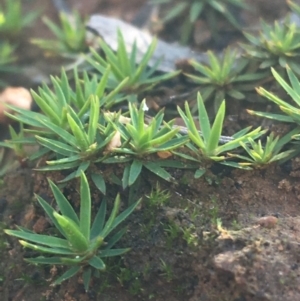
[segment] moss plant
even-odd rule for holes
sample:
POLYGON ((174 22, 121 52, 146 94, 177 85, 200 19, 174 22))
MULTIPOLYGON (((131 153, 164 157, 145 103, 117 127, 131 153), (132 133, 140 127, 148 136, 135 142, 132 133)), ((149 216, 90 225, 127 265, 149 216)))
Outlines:
POLYGON ((7 39, 14 39, 19 36, 22 30, 33 22, 36 18, 40 12, 32 12, 26 15, 23 14, 22 9, 22 0, 16 0, 12 1, 8 0, 4 0, 5 5, 0 7, 0 36, 1 36, 7 39))
POLYGON ((247 6, 244 0, 194 0, 190 1, 178 0, 152 0, 153 3, 166 5, 170 7, 170 8, 164 16, 162 16, 162 22, 167 23, 174 19, 179 20, 181 25, 180 32, 181 33, 180 38, 182 44, 186 44, 189 40, 195 24, 200 18, 204 18, 207 22, 214 35, 216 34, 216 26, 218 19, 222 18, 228 21, 232 25, 237 28, 240 28, 240 25, 237 19, 231 11, 229 6, 233 7, 245 9, 247 6))
POLYGON ((15 143, 28 143, 34 144, 38 143, 42 148, 30 158, 35 159, 48 154, 49 156, 46 167, 40 169, 45 171, 56 170, 71 170, 77 167, 77 170, 69 175, 66 179, 68 180, 80 175, 80 170, 86 170, 89 166, 91 162, 96 162, 102 160, 107 157, 104 153, 105 148, 112 138, 115 132, 113 128, 105 119, 103 113, 98 109, 108 107, 114 103, 118 102, 116 95, 125 82, 121 83, 117 89, 109 93, 105 92, 109 67, 108 68, 105 75, 99 82, 94 78, 89 78, 86 73, 83 76, 83 80, 79 79, 77 72, 74 73, 76 87, 73 89, 67 78, 66 73, 62 72, 61 78, 52 78, 52 82, 54 87, 54 92, 46 85, 40 88, 38 93, 32 92, 37 105, 41 108, 41 113, 29 111, 15 107, 9 107, 18 114, 15 115, 7 113, 8 116, 28 126, 34 127, 36 130, 24 130, 35 136, 19 140, 15 138, 15 143))
POLYGON ((272 132, 267 138, 265 145, 263 147, 260 139, 256 142, 250 138, 248 139, 248 143, 240 142, 241 146, 243 147, 246 152, 247 156, 239 154, 227 154, 230 156, 241 159, 244 162, 239 162, 237 166, 241 168, 254 167, 262 167, 274 162, 283 160, 290 157, 296 151, 292 149, 285 151, 280 152, 284 145, 291 141, 291 135, 287 135, 279 139, 279 137, 274 137, 272 132))
POLYGON ((288 64, 293 71, 300 75, 300 69, 298 65, 298 61, 300 53, 300 33, 295 23, 291 22, 289 18, 287 17, 282 24, 275 20, 274 25, 270 25, 261 20, 259 35, 255 35, 245 31, 244 35, 250 43, 248 44, 240 44, 245 51, 247 57, 257 61, 261 69, 269 70, 271 67, 283 70, 287 64, 288 64))
MULTIPOLYGON (((249 132, 250 128, 246 128, 232 136, 232 140, 220 145, 220 140, 225 114, 225 101, 223 101, 218 111, 213 124, 211 124, 200 93, 198 93, 197 101, 198 111, 198 117, 199 127, 196 126, 196 122, 192 115, 187 102, 185 104, 185 112, 179 108, 178 109, 180 115, 188 128, 188 134, 193 144, 189 144, 189 147, 197 158, 197 156, 200 160, 207 160, 219 162, 225 161, 227 157, 226 152, 233 150, 239 147, 241 142, 245 142, 250 138, 255 139, 265 133, 259 128, 249 132), (202 128, 200 133, 197 128, 202 128)), ((197 161, 197 159, 185 155, 185 158, 190 159, 193 161, 197 161)), ((203 175, 205 171, 200 168, 197 172, 203 175)), ((231 165, 230 161, 225 164, 231 165)), ((195 176, 197 176, 196 172, 195 176)))
POLYGON ((214 103, 215 113, 224 99, 233 99, 242 100, 246 98, 246 92, 254 91, 254 88, 258 81, 265 77, 268 74, 257 72, 256 67, 250 66, 250 60, 243 58, 238 58, 237 60, 238 55, 237 51, 227 48, 221 58, 209 51, 208 54, 209 60, 209 64, 201 64, 194 60, 188 62, 195 68, 196 72, 195 74, 186 74, 187 77, 197 84, 199 84, 199 90, 201 90, 201 94, 204 101, 212 100, 214 103))
POLYGON ((57 25, 49 19, 44 16, 43 21, 55 36, 56 40, 42 39, 32 39, 32 43, 38 46, 45 51, 46 54, 51 55, 70 56, 74 56, 78 55, 83 52, 87 52, 89 47, 87 40, 87 31, 85 25, 85 18, 81 18, 80 14, 76 10, 70 14, 60 13, 59 17, 60 21, 60 26, 57 25))
POLYGON ((98 74, 99 72, 102 77, 109 64, 111 66, 111 70, 108 79, 107 87, 110 89, 115 89, 126 77, 128 80, 126 84, 122 89, 123 92, 127 94, 136 94, 152 88, 161 81, 164 81, 174 77, 180 73, 180 71, 176 71, 160 75, 156 75, 155 73, 160 62, 159 60, 150 68, 148 68, 148 63, 154 52, 158 41, 154 39, 141 59, 138 61, 138 51, 136 43, 134 43, 132 49, 128 52, 124 38, 120 30, 118 32, 118 47, 116 53, 113 52, 107 44, 103 41, 100 42, 101 49, 104 53, 104 58, 93 49, 91 49, 92 57, 86 56, 87 61, 95 70, 98 74))
POLYGON ((80 200, 80 212, 78 216, 69 202, 54 183, 49 181, 50 186, 58 206, 59 212, 54 210, 43 198, 37 196, 38 201, 43 208, 54 225, 60 233, 63 238, 39 234, 37 234, 21 227, 16 230, 5 230, 6 234, 14 236, 21 239, 20 242, 24 247, 32 249, 42 254, 48 254, 33 258, 27 258, 26 261, 35 264, 59 265, 72 266, 53 283, 58 284, 72 277, 83 270, 83 280, 86 291, 88 290, 93 268, 101 271, 105 269, 104 258, 123 254, 129 250, 129 248, 113 249, 113 247, 121 238, 127 230, 124 228, 120 230, 109 239, 105 241, 109 234, 123 221, 127 218, 140 202, 134 204, 117 216, 120 205, 120 199, 119 194, 116 198, 113 209, 110 216, 105 223, 106 207, 106 201, 103 200, 94 220, 94 222, 91 221, 92 213, 91 211, 92 205, 89 185, 85 174, 81 171, 80 200))
MULTIPOLYGON (((100 53, 92 49, 86 60, 93 69, 80 73, 76 69, 70 79, 64 70, 59 77, 51 77, 51 85, 43 85, 31 93, 40 111, 34 112, 8 106, 14 112, 5 114, 21 124, 20 134, 10 127, 11 138, 0 145, 10 148, 20 157, 25 158, 24 144, 37 144, 39 149, 30 159, 40 159, 38 170, 47 173, 53 171, 67 176, 59 183, 73 179, 69 187, 78 180, 80 184, 78 188, 80 196, 78 212, 56 184, 49 180, 55 203, 51 205, 40 196, 36 196, 38 202, 44 210, 56 235, 38 234, 22 227, 3 230, 6 234, 17 237, 22 246, 33 251, 25 261, 38 265, 57 265, 66 267, 66 271, 55 280, 54 284, 58 284, 81 273, 84 287, 87 292, 92 278, 104 271, 109 258, 125 254, 131 246, 118 248, 117 244, 125 234, 126 228, 119 228, 140 203, 131 195, 145 193, 138 186, 149 172, 164 180, 173 181, 172 168, 189 168, 196 170, 195 178, 204 175, 208 166, 216 162, 233 167, 248 169, 286 160, 299 152, 299 146, 286 150, 287 144, 300 138, 300 85, 298 77, 300 70, 296 63, 299 55, 300 40, 297 28, 286 20, 282 26, 277 22, 273 27, 262 22, 262 31, 260 37, 244 34, 252 45, 243 45, 246 54, 257 60, 264 73, 255 73, 249 59, 242 58, 236 59, 237 52, 227 49, 221 59, 209 51, 209 63, 205 64, 189 61, 198 74, 186 75, 194 82, 199 84, 202 95, 197 95, 196 117, 188 102, 178 112, 186 127, 176 127, 174 120, 165 121, 165 111, 161 110, 151 117, 146 114, 148 109, 145 100, 138 102, 137 93, 150 89, 160 82, 175 77, 179 72, 159 75, 155 66, 149 68, 148 63, 155 49, 157 40, 153 41, 141 61, 137 61, 137 45, 128 52, 124 36, 118 32, 118 48, 115 53, 102 40, 100 53), (288 81, 272 67, 271 74, 292 99, 293 103, 281 98, 261 87, 256 90, 259 94, 277 104, 282 114, 248 111, 252 114, 296 125, 290 132, 282 137, 275 137, 272 132, 263 143, 261 136, 267 132, 259 128, 252 130, 248 127, 238 132, 224 142, 220 140, 223 129, 226 111, 226 98, 245 99, 245 93, 253 88, 255 82, 265 77, 270 66, 287 68, 288 81), (131 204, 118 215, 121 203, 119 193, 109 207, 108 201, 112 192, 107 189, 113 187, 130 195, 131 204), (212 122, 205 107, 205 100, 213 98, 216 113, 212 122), (101 205, 93 215, 93 198, 101 196, 101 205), (89 179, 94 183, 99 191, 91 191, 89 179), (112 209, 107 216, 107 207, 112 209), (107 164, 115 164, 111 169, 107 164)), ((208 22, 213 22, 221 15, 235 26, 239 25, 227 6, 245 7, 243 0, 199 0, 187 1, 155 0, 156 3, 170 3, 175 5, 164 21, 175 19, 183 13, 188 12, 182 31, 188 40, 190 36, 193 24, 202 16, 207 16, 208 22)), ((173 250, 179 240, 191 247, 200 248, 197 227, 189 221, 207 219, 217 231, 225 233, 219 214, 220 210, 216 199, 212 196, 207 212, 199 211, 204 206, 194 203, 188 224, 180 224, 171 219, 158 225, 163 227, 167 249, 173 250)), ((87 48, 84 22, 77 13, 71 21, 67 15, 60 15, 62 29, 47 19, 46 23, 57 37, 56 43, 40 40, 34 42, 45 49, 62 54, 86 52, 87 48)), ((138 224, 143 235, 148 235, 161 217, 162 207, 172 202, 171 194, 157 184, 145 198, 146 203, 140 211, 144 220, 138 224)), ((131 295, 143 294, 142 279, 150 278, 151 266, 146 263, 139 273, 131 267, 125 267, 113 272, 122 286, 126 284, 131 295)), ((14 24, 10 21, 2 28, 1 22, 19 15, 20 2, 6 0, 8 14, 0 17, 0 31, 14 24)), ((153 272, 159 269, 161 277, 170 283, 175 277, 173 268, 166 259, 161 259, 153 272)), ((12 48, 4 43, 0 53, 0 68, 11 62, 12 48)), ((8 170, 4 151, 0 148, 0 163, 5 163, 0 170, 0 176, 8 170)), ((220 184, 219 177, 214 175, 206 178, 208 185, 220 184)), ((180 184, 192 185, 188 172, 180 180, 180 184)), ((0 251, 8 247, 0 234, 0 251)), ((108 286, 107 276, 100 285, 100 290, 108 286)), ((208 236, 215 240, 215 231, 208 236)), ((29 283, 29 278, 22 275, 22 279, 29 283)), ((293 3, 292 9, 300 11, 293 3)), ((15 24, 18 30, 21 20, 15 24)), ((182 202, 186 207, 186 199, 182 202)), ((152 294, 149 299, 157 296, 152 294)))

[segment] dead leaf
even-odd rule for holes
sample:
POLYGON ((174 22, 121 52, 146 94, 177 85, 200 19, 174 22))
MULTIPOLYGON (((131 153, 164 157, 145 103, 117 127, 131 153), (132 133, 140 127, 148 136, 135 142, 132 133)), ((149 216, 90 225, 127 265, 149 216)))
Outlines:
POLYGON ((111 152, 116 148, 120 147, 121 145, 121 136, 119 131, 116 131, 110 142, 108 143, 103 153, 106 154, 111 152))
POLYGON ((166 159, 172 156, 172 153, 169 151, 158 151, 157 153, 158 157, 160 157, 162 159, 166 159))

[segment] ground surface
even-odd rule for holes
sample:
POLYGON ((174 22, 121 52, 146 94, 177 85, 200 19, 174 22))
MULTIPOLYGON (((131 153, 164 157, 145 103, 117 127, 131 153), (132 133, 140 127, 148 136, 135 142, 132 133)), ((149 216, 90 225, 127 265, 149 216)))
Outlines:
MULTIPOLYGON (((63 268, 44 268, 31 266, 23 261, 23 257, 30 256, 30 252, 22 249, 17 240, 3 234, 2 229, 20 225, 34 229, 38 233, 48 229, 49 225, 33 196, 34 192, 51 201, 52 197, 47 186, 45 175, 23 168, 5 176, 0 191, 0 301, 35 301, 42 300, 65 301, 81 300, 126 301, 132 300, 199 301, 300 301, 300 220, 299 216, 300 208, 300 159, 296 158, 280 166, 270 166, 265 170, 245 171, 216 166, 212 167, 205 177, 195 180, 191 171, 170 171, 176 180, 171 185, 148 174, 143 174, 137 195, 148 196, 159 181, 160 190, 169 190, 171 195, 164 206, 149 208, 146 196, 142 205, 127 221, 128 232, 120 244, 133 248, 126 256, 109 261, 107 272, 94 279, 89 293, 84 292, 81 278, 77 277, 56 287, 49 286, 63 268), (183 229, 190 234, 186 236, 179 229, 183 229)), ((99 12, 115 16, 130 21, 142 6, 143 1, 122 1, 118 0, 90 1, 84 6, 82 1, 70 0, 69 5, 88 14, 99 12)), ((230 134, 251 123, 257 125, 260 121, 246 115, 245 108, 257 108, 257 104, 245 103, 233 103, 228 109, 231 117, 227 119, 225 131, 230 134)), ((259 15, 271 19, 285 15, 285 1, 257 1, 247 1, 255 4, 255 11, 244 16, 248 24, 255 24, 259 15)), ((45 62, 38 50, 33 48, 24 54, 22 61, 25 67, 33 63, 38 70, 38 74, 47 77, 49 61, 45 62)), ((63 191, 70 198, 77 199, 76 182, 72 182, 63 191)), ((32 29, 31 34, 42 36, 48 35, 47 30, 38 22, 32 29)), ((46 14, 55 18, 55 10, 49 2, 45 7, 46 14)), ((101 197, 94 188, 95 208, 101 197)), ((28 0, 26 9, 41 5, 28 0)), ((111 185, 108 195, 114 195, 117 188, 111 185)), ((62 179, 60 174, 51 174, 53 180, 62 179)), ((121 191, 123 200, 127 200, 128 192, 121 191)), ((260 104, 260 109, 266 109, 267 104, 260 104)), ((16 84, 25 79, 16 77, 16 84)), ((32 82, 28 80, 24 85, 31 86, 32 82)), ((273 128, 280 133, 281 127, 273 128)))

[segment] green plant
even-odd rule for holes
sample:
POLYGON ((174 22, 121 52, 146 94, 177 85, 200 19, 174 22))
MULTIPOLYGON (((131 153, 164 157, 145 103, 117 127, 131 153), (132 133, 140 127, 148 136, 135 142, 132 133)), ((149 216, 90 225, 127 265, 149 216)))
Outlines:
POLYGON ((241 224, 240 224, 238 220, 234 219, 231 223, 231 226, 234 231, 238 231, 242 229, 243 228, 241 224))
POLYGON ((300 6, 298 5, 294 2, 290 0, 286 0, 287 3, 290 9, 297 14, 300 15, 300 6))
POLYGON ((218 219, 219 213, 219 207, 218 200, 215 196, 211 196, 210 199, 210 205, 207 214, 209 217, 212 224, 216 225, 219 218, 218 219))
POLYGON ((157 182, 156 185, 156 187, 151 190, 150 194, 146 196, 148 198, 148 202, 147 202, 151 208, 155 207, 159 207, 166 204, 169 200, 171 196, 171 193, 166 189, 167 190, 162 190, 160 187, 159 182, 157 182))
POLYGON ((163 16, 162 21, 163 23, 167 23, 175 19, 180 19, 181 29, 180 28, 181 36, 181 43, 185 44, 189 41, 195 22, 202 17, 206 20, 214 35, 216 35, 217 30, 216 25, 220 17, 223 17, 236 28, 240 28, 240 25, 234 15, 229 8, 230 6, 240 8, 248 8, 244 0, 194 0, 190 1, 178 0, 180 1, 172 0, 152 0, 153 3, 160 4, 166 4, 172 6, 167 12, 165 16, 163 16))
POLYGON ((140 278, 140 273, 136 271, 131 270, 128 268, 120 268, 120 272, 118 273, 117 278, 120 283, 123 287, 125 284, 128 288, 128 290, 132 295, 136 295, 142 292, 143 290, 142 286, 142 282, 140 278))
POLYGON ((249 58, 252 58, 260 63, 259 68, 269 70, 270 67, 278 68, 279 67, 284 68, 288 64, 293 71, 300 75, 300 69, 298 65, 298 61, 300 53, 300 33, 296 24, 291 22, 287 17, 283 23, 275 21, 274 25, 270 25, 261 20, 261 30, 259 35, 253 35, 249 33, 243 33, 250 44, 240 44, 245 51, 245 55, 249 58))
MULTIPOLYGON (((298 125, 289 132, 276 143, 276 146, 274 146, 274 151, 280 151, 280 149, 292 139, 298 139, 300 131, 300 89, 300 83, 294 72, 293 72, 289 66, 286 66, 287 73, 290 84, 290 86, 283 78, 274 68, 271 68, 272 75, 280 85, 287 93, 295 103, 297 105, 295 106, 291 104, 287 101, 285 101, 274 94, 261 87, 257 88, 257 92, 264 97, 270 100, 279 106, 279 109, 285 114, 281 114, 248 110, 249 114, 256 115, 262 117, 280 121, 281 122, 295 123, 298 125)), ((280 153, 284 156, 278 160, 282 159, 286 160, 291 157, 298 153, 297 148, 290 149, 290 155, 286 152, 280 153)), ((272 145, 276 142, 274 142, 270 145, 272 145)), ((281 157, 279 153, 278 156, 281 157)))
MULTIPOLYGON (((68 129, 67 108, 70 107, 76 112, 79 118, 87 118, 89 114, 90 100, 91 97, 97 97, 100 101, 100 109, 107 109, 121 101, 121 99, 116 97, 119 92, 126 83, 127 79, 126 79, 113 91, 107 94, 106 92, 107 82, 107 78, 111 68, 108 66, 103 77, 99 81, 96 76, 90 77, 85 73, 83 73, 83 79, 79 78, 77 70, 74 70, 75 86, 75 90, 68 79, 66 72, 63 70, 60 77, 51 77, 52 90, 48 85, 44 84, 38 88, 38 92, 31 91, 34 99, 42 113, 30 112, 7 105, 10 108, 18 114, 16 116, 7 113, 7 116, 15 120, 34 127, 40 128, 44 128, 44 125, 38 120, 48 121, 64 129, 68 129)), ((42 131, 36 131, 36 133, 45 133, 42 131)))
POLYGON ((165 225, 164 226, 164 232, 166 236, 166 244, 168 248, 171 248, 172 244, 173 244, 174 240, 178 238, 181 232, 181 228, 173 221, 169 221, 169 223, 165 225))
POLYGON ((60 21, 60 26, 57 25, 45 16, 42 21, 47 25, 56 38, 56 40, 42 39, 32 39, 32 43, 38 46, 42 49, 46 51, 47 53, 64 56, 72 56, 80 54, 82 52, 87 52, 89 47, 87 40, 87 31, 85 25, 85 18, 81 18, 80 14, 75 11, 71 13, 73 14, 60 13, 59 17, 60 21))
MULTIPOLYGON (((17 169, 19 166, 19 162, 12 156, 10 151, 7 149, 3 147, 0 147, 0 178, 4 177, 7 174, 11 171, 17 169)), ((2 179, 0 182, 0 186, 4 185, 3 184, 2 179)))
POLYGON ((127 84, 122 88, 123 93, 133 94, 150 89, 159 82, 167 80, 177 75, 181 71, 175 71, 170 73, 166 73, 162 75, 155 75, 156 69, 160 62, 159 60, 150 68, 148 68, 148 64, 155 50, 157 43, 156 39, 153 40, 143 57, 139 59, 137 44, 134 43, 130 53, 127 52, 126 44, 121 31, 118 31, 118 48, 115 54, 104 41, 100 41, 101 50, 104 52, 105 58, 98 54, 96 50, 91 49, 92 57, 86 56, 86 59, 93 68, 103 76, 109 64, 111 67, 111 71, 108 77, 107 87, 110 89, 114 89, 126 78, 128 78, 127 84))
POLYGON ((50 131, 57 132, 57 137, 53 139, 36 135, 35 137, 40 145, 56 154, 56 159, 47 161, 48 166, 39 169, 42 170, 59 170, 75 168, 79 167, 74 176, 81 170, 86 170, 91 162, 97 162, 105 159, 105 154, 104 156, 105 148, 114 136, 114 130, 109 124, 105 126, 105 122, 101 123, 99 120, 99 99, 96 97, 91 97, 90 99, 89 122, 87 127, 78 117, 78 116, 69 106, 67 114, 68 124, 71 132, 64 130, 48 122, 40 122, 50 131))
MULTIPOLYGON (((231 150, 238 148, 240 146, 240 142, 246 142, 250 137, 254 139, 262 135, 264 131, 262 131, 258 128, 250 132, 249 133, 250 128, 249 127, 242 130, 232 136, 232 140, 220 145, 220 138, 223 126, 223 123, 225 115, 225 101, 223 101, 216 115, 214 123, 211 126, 209 119, 203 100, 199 92, 197 98, 199 128, 201 128, 201 132, 198 131, 195 120, 192 115, 187 102, 185 104, 185 114, 178 106, 178 110, 188 129, 188 135, 196 147, 193 145, 189 145, 190 149, 198 156, 201 155, 203 158, 219 162, 226 160, 226 153, 231 150)), ((225 163, 230 165, 230 162, 225 163)), ((196 161, 195 159, 191 158, 192 160, 196 161)))
MULTIPOLYGON (((18 68, 12 65, 17 59, 17 57, 15 55, 15 49, 16 47, 12 45, 8 42, 7 41, 3 41, 1 42, 0 43, 0 72, 14 72, 18 70, 18 68)), ((7 83, 4 81, 0 80, 0 86, 7 86, 7 83)))
POLYGON ((190 60, 189 63, 194 67, 197 72, 201 73, 201 76, 189 74, 186 74, 192 81, 200 85, 202 97, 204 101, 211 98, 214 102, 215 112, 218 109, 221 103, 227 96, 234 99, 245 99, 245 95, 244 92, 254 90, 256 81, 263 78, 267 74, 254 72, 257 70, 246 70, 249 66, 249 59, 237 58, 237 51, 227 48, 222 58, 218 58, 213 52, 208 51, 209 65, 199 63, 194 60, 190 60))
MULTIPOLYGON (((161 111, 147 124, 145 124, 145 112, 145 99, 138 109, 135 104, 129 103, 129 110, 130 118, 126 120, 126 124, 124 124, 124 119, 121 120, 120 115, 110 117, 109 121, 115 130, 119 132, 122 139, 121 142, 121 146, 113 149, 114 153, 125 155, 122 162, 132 162, 124 170, 122 182, 124 188, 133 184, 141 173, 143 166, 147 169, 166 180, 170 180, 172 177, 166 170, 161 167, 165 165, 172 167, 180 167, 180 163, 172 162, 165 160, 148 160, 149 155, 161 152, 170 152, 175 149, 180 147, 188 141, 188 137, 178 135, 179 128, 173 128, 173 121, 163 124, 163 111, 161 111)), ((115 162, 115 160, 106 161, 104 161, 110 163, 115 162)), ((116 159, 120 162, 122 160, 116 159)))
POLYGON ((248 168, 249 166, 253 166, 258 167, 266 165, 276 161, 280 161, 289 157, 295 152, 295 150, 291 150, 280 152, 284 145, 288 143, 291 139, 291 135, 287 135, 281 138, 277 137, 274 138, 274 134, 272 132, 267 138, 265 145, 263 147, 260 139, 256 142, 250 138, 248 139, 248 143, 240 142, 241 145, 244 149, 248 155, 248 157, 243 155, 235 154, 230 154, 228 155, 245 161, 238 163, 238 166, 242 168, 248 168))
POLYGON ((128 145, 128 149, 122 146, 118 149, 116 151, 140 157, 159 152, 170 151, 184 144, 188 140, 183 136, 178 137, 176 136, 179 131, 179 128, 173 128, 174 121, 163 124, 163 120, 164 114, 162 110, 150 120, 149 124, 145 124, 145 101, 144 99, 138 110, 136 105, 129 103, 130 122, 124 124, 118 120, 114 121, 110 120, 113 124, 116 130, 120 132, 121 136, 124 140, 125 145, 128 145))
POLYGON ((162 269, 161 275, 165 278, 167 282, 171 282, 173 280, 174 276, 174 272, 172 271, 172 267, 171 265, 166 263, 163 259, 160 258, 161 264, 161 271, 162 269))
POLYGON ((194 225, 191 225, 191 226, 183 228, 181 228, 181 230, 183 234, 183 238, 189 246, 197 246, 198 244, 199 238, 194 225))
POLYGON ((14 54, 15 47, 10 44, 11 43, 5 42, 1 42, 0 45, 0 71, 10 71, 12 67, 7 65, 15 61, 16 60, 16 56, 14 54))
POLYGON ((286 114, 277 114, 265 112, 259 112, 248 110, 249 114, 254 114, 259 116, 276 120, 283 122, 296 123, 300 126, 300 83, 296 76, 289 66, 286 66, 287 73, 289 81, 290 81, 291 85, 289 85, 277 71, 273 67, 271 70, 273 76, 280 85, 283 88, 296 104, 298 106, 294 106, 288 102, 283 100, 274 94, 268 91, 262 87, 256 89, 259 94, 277 104, 282 112, 286 114))
POLYGON ((0 9, 0 36, 7 38, 16 38, 21 32, 24 27, 30 25, 34 20, 38 16, 39 12, 32 12, 26 15, 22 14, 22 0, 16 0, 12 1, 8 0, 5 0, 5 7, 1 6, 0 9))
POLYGON ((24 128, 22 123, 21 122, 19 133, 16 132, 14 128, 10 125, 9 126, 9 131, 11 138, 11 140, 5 140, 4 142, 0 142, 0 146, 12 149, 17 157, 21 160, 22 160, 26 159, 27 155, 26 151, 24 149, 24 144, 22 143, 17 143, 12 141, 19 141, 25 138, 24 133, 24 128))
POLYGON ((105 93, 107 78, 110 70, 108 66, 105 76, 98 82, 95 76, 91 80, 85 72, 82 80, 78 78, 77 71, 74 72, 75 82, 75 91, 72 89, 64 70, 60 78, 50 78, 54 87, 53 92, 46 84, 39 88, 38 93, 32 91, 32 94, 37 104, 41 110, 41 113, 26 110, 11 106, 7 106, 17 113, 16 115, 7 113, 8 116, 17 121, 35 128, 33 131, 29 129, 24 131, 36 135, 33 137, 12 140, 11 143, 24 143, 39 144, 42 148, 29 159, 36 159, 48 153, 48 166, 39 169, 44 171, 70 169, 78 168, 78 170, 69 175, 66 180, 79 176, 80 170, 86 170, 89 166, 91 162, 97 162, 106 158, 107 154, 104 154, 105 148, 113 137, 115 131, 110 123, 106 122, 103 112, 99 109, 109 107, 120 100, 115 96, 127 80, 124 81, 113 91, 106 95, 105 93))
POLYGON ((120 197, 117 195, 111 214, 105 223, 106 207, 106 201, 103 200, 92 224, 91 223, 92 208, 90 191, 88 182, 85 174, 81 171, 80 198, 80 212, 78 216, 69 202, 54 183, 49 180, 50 186, 58 206, 60 213, 56 211, 41 197, 37 196, 38 201, 45 211, 52 222, 63 238, 39 234, 20 227, 16 230, 5 230, 6 234, 14 236, 21 239, 20 242, 24 247, 32 249, 43 254, 48 254, 51 256, 41 256, 34 258, 27 258, 26 261, 35 264, 64 265, 71 267, 53 283, 58 284, 72 277, 83 270, 83 280, 85 289, 88 290, 93 268, 101 271, 105 269, 104 258, 123 254, 129 250, 129 248, 117 249, 113 249, 114 246, 126 232, 126 228, 121 229, 106 241, 107 238, 111 232, 133 212, 139 202, 137 202, 117 216, 120 205, 120 197))

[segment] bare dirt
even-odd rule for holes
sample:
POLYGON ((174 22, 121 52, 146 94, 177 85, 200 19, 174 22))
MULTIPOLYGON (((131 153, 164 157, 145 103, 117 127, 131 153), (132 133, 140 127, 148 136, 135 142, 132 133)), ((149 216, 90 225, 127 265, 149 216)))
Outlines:
MULTIPOLYGON (((53 288, 50 283, 63 271, 63 267, 36 267, 28 264, 22 259, 34 254, 22 248, 16 239, 6 236, 1 230, 19 225, 33 229, 38 233, 51 230, 51 226, 34 198, 36 192, 51 203, 54 197, 49 193, 46 177, 50 177, 55 181, 61 179, 63 175, 38 173, 29 168, 20 168, 4 177, 0 191, 0 301, 36 301, 40 300, 67 301, 95 300, 112 301, 146 300, 169 301, 300 301, 300 184, 300 158, 295 158, 283 165, 250 171, 237 170, 217 165, 212 166, 204 178, 194 179, 192 170, 170 170, 176 181, 170 184, 144 172, 136 195, 145 197, 141 206, 126 222, 128 231, 119 246, 131 246, 131 251, 121 258, 108 261, 108 270, 93 281, 87 294, 84 290, 81 277, 76 277, 53 288), (161 190, 168 190, 171 195, 164 206, 149 206, 147 197, 158 182, 161 190)), ((99 12, 119 17, 130 22, 145 1, 122 1, 118 0, 90 1, 84 6, 82 1, 70 0, 69 5, 88 14, 99 12)), ((271 19, 284 15, 286 11, 285 1, 257 1, 247 1, 255 5, 255 12, 247 14, 244 18, 250 24, 257 22, 258 15, 271 19)), ((245 109, 257 105, 245 103, 234 106, 228 108, 231 118, 227 118, 225 131, 230 134, 247 125, 261 122, 245 114, 245 109)), ((34 63, 36 53, 38 70, 48 75, 47 65, 38 50, 30 51, 28 55, 34 63)), ((78 183, 74 180, 64 188, 64 192, 76 205, 78 183)), ((120 187, 110 183, 108 197, 114 198, 116 191, 121 191, 124 209, 127 205, 128 191, 122 191, 120 187)), ((39 22, 31 28, 37 36, 50 36, 39 22)), ((96 209, 101 199, 101 194, 93 186, 93 200, 96 209)), ((49 3, 45 5, 45 14, 55 18, 55 10, 49 3)), ((30 10, 41 6, 33 1, 28 1, 26 9, 30 10)), ((268 125, 279 132, 283 129, 279 126, 268 125)), ((268 104, 258 104, 265 108, 268 104)))

